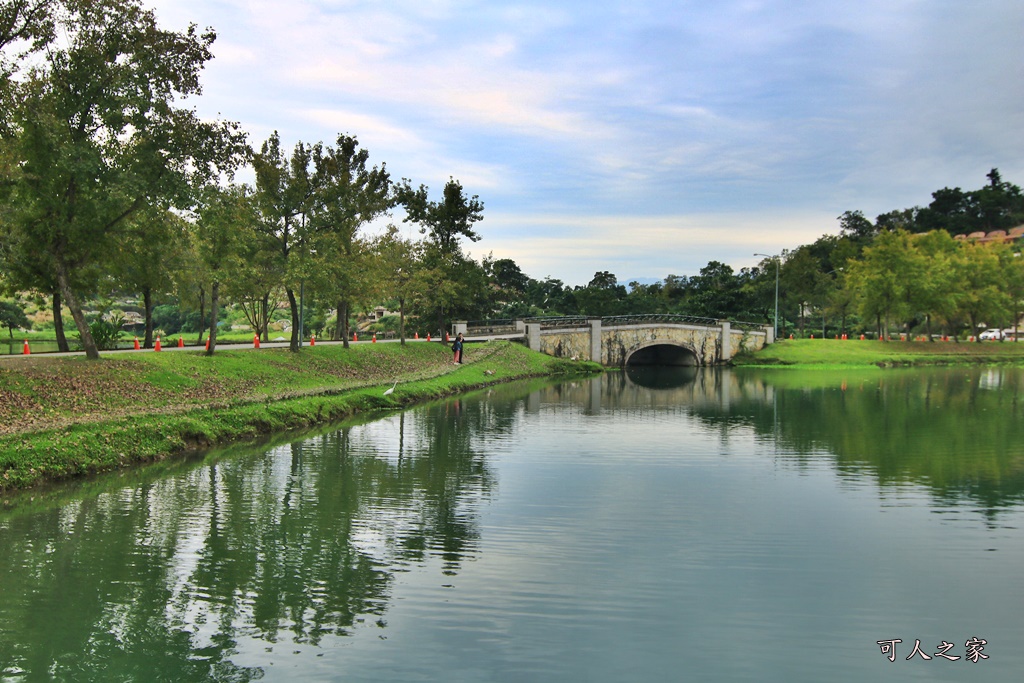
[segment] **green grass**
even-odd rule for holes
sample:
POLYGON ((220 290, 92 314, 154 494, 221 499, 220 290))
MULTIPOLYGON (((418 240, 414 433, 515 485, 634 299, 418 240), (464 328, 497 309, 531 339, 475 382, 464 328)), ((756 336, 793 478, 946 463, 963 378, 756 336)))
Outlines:
POLYGON ((438 398, 513 379, 561 374, 600 372, 596 364, 567 361, 532 352, 517 344, 499 342, 468 346, 466 365, 452 366, 450 349, 440 344, 317 346, 294 354, 282 349, 218 351, 212 358, 198 352, 120 354, 92 362, 79 358, 33 357, 0 361, 0 489, 29 487, 44 482, 118 468, 228 442, 335 421, 356 413, 399 408, 415 402, 438 398), (386 397, 383 393, 397 380, 395 391, 386 397))
POLYGON ((839 368, 855 366, 868 366, 887 367, 915 365, 1004 364, 1024 364, 1024 343, 1006 342, 889 342, 850 340, 782 340, 756 353, 737 356, 733 361, 736 366, 795 366, 823 368, 839 368))

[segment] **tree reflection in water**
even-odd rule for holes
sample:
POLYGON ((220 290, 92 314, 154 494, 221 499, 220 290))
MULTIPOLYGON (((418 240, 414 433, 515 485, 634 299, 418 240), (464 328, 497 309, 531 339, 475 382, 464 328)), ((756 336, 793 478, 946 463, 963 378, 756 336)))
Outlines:
POLYGON ((589 404, 619 410, 638 403, 666 412, 686 412, 727 437, 736 426, 749 425, 761 439, 773 441, 781 461, 798 468, 822 457, 832 458, 838 475, 859 481, 865 472, 877 480, 883 493, 908 483, 924 487, 939 501, 952 505, 964 502, 981 506, 992 520, 1005 505, 1018 505, 1024 498, 1024 371, 1018 368, 965 368, 856 370, 732 369, 700 368, 692 375, 680 375, 690 368, 637 368, 604 376, 600 399, 589 404), (659 389, 657 402, 652 404, 650 388, 659 389))
POLYGON ((75 680, 249 680, 262 677, 262 669, 233 664, 256 648, 316 646, 327 636, 348 636, 361 628, 386 629, 385 614, 396 573, 438 557, 445 575, 455 574, 477 548, 477 511, 490 494, 495 479, 475 442, 481 429, 500 430, 512 423, 514 406, 455 401, 362 424, 352 423, 303 441, 245 455, 222 456, 180 474, 126 488, 113 485, 106 493, 31 512, 8 511, 0 520, 0 570, 6 581, 0 599, 0 658, 8 675, 75 680))
MULTIPOLYGON (((1024 496, 1024 423, 1020 399, 1024 373, 1017 369, 827 371, 680 369, 684 374, 643 376, 629 370, 593 379, 493 388, 490 397, 465 397, 372 421, 352 422, 293 443, 217 454, 169 473, 119 475, 88 484, 101 491, 70 493, 58 503, 37 492, 38 500, 0 513, 0 656, 5 677, 44 680, 195 680, 242 681, 260 678, 275 657, 360 634, 388 634, 387 614, 403 572, 439 572, 446 582, 481 552, 481 510, 497 492, 496 439, 517 439, 525 425, 584 425, 619 425, 638 440, 702 430, 701 437, 740 445, 713 450, 723 463, 756 443, 757 457, 773 459, 780 468, 830 469, 852 486, 877 485, 881 497, 919 489, 946 505, 979 507, 994 525, 1003 510, 1019 508, 1024 496), (619 412, 627 422, 588 420, 592 414, 619 412)), ((545 442, 545 447, 573 449, 571 444, 545 442)), ((674 445, 658 452, 675 458, 674 445)))

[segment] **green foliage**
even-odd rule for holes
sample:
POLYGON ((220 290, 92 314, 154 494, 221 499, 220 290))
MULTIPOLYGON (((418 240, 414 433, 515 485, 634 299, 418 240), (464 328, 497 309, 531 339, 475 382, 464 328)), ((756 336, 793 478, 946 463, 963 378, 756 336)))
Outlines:
POLYGON ((202 121, 194 110, 175 106, 180 99, 200 92, 199 71, 212 56, 213 31, 198 34, 194 26, 181 33, 160 29, 154 13, 143 8, 138 0, 96 0, 64 4, 56 29, 63 39, 49 42, 32 66, 16 83, 2 103, 12 135, 0 137, 4 146, 0 154, 18 160, 18 172, 6 174, 15 198, 10 211, 12 254, 23 272, 40 271, 49 276, 38 280, 40 288, 59 289, 65 304, 70 308, 89 358, 99 358, 80 304, 82 294, 95 290, 105 271, 112 269, 119 242, 131 231, 131 218, 147 207, 187 206, 195 188, 220 171, 236 167, 245 139, 234 124, 202 121))
POLYGON ((6 327, 9 332, 9 337, 13 338, 13 331, 16 329, 29 329, 30 323, 22 307, 13 301, 5 300, 0 301, 0 302, 0 326, 6 327))
POLYGON ((934 230, 944 230, 953 235, 965 234, 1011 228, 1024 223, 1024 194, 1019 187, 1003 180, 998 170, 994 168, 987 174, 988 184, 976 190, 966 192, 960 188, 943 188, 932 193, 932 200, 927 207, 915 207, 887 212, 878 216, 874 225, 859 211, 848 211, 840 217, 843 234, 864 242, 884 230, 903 230, 913 233, 922 233, 934 230))
POLYGON ((175 334, 181 330, 185 320, 185 316, 179 306, 172 304, 162 304, 154 307, 152 315, 154 327, 161 330, 166 334, 175 334))
POLYGON ((98 317, 89 323, 89 328, 92 335, 92 338, 98 349, 103 350, 108 350, 115 349, 122 334, 121 324, 123 321, 123 317, 117 316, 109 319, 102 317, 98 317))

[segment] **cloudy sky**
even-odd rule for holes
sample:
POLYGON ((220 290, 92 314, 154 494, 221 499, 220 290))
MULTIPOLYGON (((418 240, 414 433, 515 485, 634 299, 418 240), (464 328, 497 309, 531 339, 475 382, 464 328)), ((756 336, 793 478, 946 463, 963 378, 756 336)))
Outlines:
POLYGON ((740 268, 757 262, 754 252, 774 254, 838 231, 837 215, 859 208, 868 216, 930 202, 930 192, 945 186, 977 189, 994 166, 1011 182, 1024 186, 1024 3, 1019 0, 557 0, 509 2, 502 0, 150 0, 165 27, 214 26, 219 36, 204 76, 205 94, 193 103, 202 115, 239 121, 256 147, 276 129, 288 149, 298 141, 332 143, 340 132, 356 135, 374 163, 385 162, 392 175, 428 185, 435 199, 450 176, 485 203, 480 242, 467 245, 472 254, 514 259, 529 276, 585 285, 599 269, 614 272, 621 282, 695 274, 712 259, 740 268))

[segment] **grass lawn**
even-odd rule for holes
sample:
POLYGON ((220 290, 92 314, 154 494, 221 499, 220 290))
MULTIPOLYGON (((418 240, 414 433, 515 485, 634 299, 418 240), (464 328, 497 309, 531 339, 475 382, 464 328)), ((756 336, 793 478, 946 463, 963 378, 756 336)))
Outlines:
POLYGON ((1024 342, 993 341, 979 342, 922 342, 839 340, 825 339, 781 340, 754 354, 743 354, 733 359, 736 366, 777 366, 826 367, 928 365, 1024 363, 1024 342))
POLYGON ((600 372, 600 366, 549 357, 508 342, 468 345, 465 365, 453 365, 451 350, 444 344, 422 342, 406 344, 321 345, 293 353, 283 349, 224 349, 209 357, 199 351, 121 353, 104 355, 98 362, 78 357, 17 356, 0 359, 0 489, 27 487, 46 481, 158 459, 187 450, 280 431, 334 421, 359 412, 398 408, 416 401, 437 398, 508 380, 559 374, 600 372), (383 394, 397 382, 393 393, 383 394))

